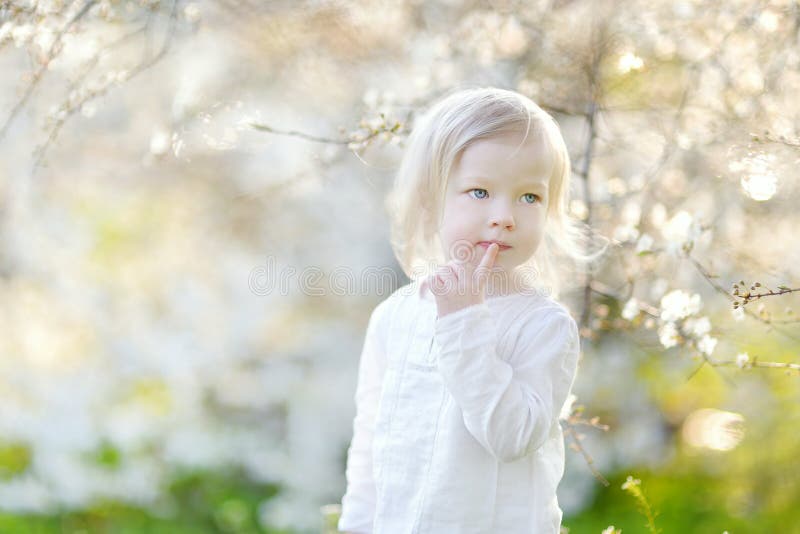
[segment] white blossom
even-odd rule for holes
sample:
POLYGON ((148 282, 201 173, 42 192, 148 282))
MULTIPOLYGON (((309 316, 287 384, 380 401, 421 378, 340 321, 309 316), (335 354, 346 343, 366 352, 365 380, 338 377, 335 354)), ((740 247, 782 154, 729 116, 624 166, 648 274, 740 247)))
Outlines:
POLYGON ((743 189, 748 196, 754 200, 759 201, 765 201, 770 199, 775 195, 777 188, 777 177, 773 168, 775 159, 774 154, 750 154, 739 160, 729 163, 729 169, 733 172, 742 174, 740 181, 743 189))
POLYGON ((614 240, 621 242, 633 241, 637 239, 639 235, 638 229, 633 226, 627 225, 620 225, 615 228, 613 236, 614 240))
POLYGON ((766 31, 769 32, 773 32, 777 30, 780 22, 780 18, 778 14, 774 11, 765 9, 759 14, 758 19, 758 25, 766 31))
POLYGON ((676 345, 680 338, 676 327, 673 322, 667 322, 662 324, 658 331, 660 341, 664 348, 670 348, 676 345))
POLYGON ((708 335, 704 335, 700 340, 697 345, 698 349, 704 354, 710 356, 713 352, 718 340, 708 335))
POLYGON ((771 199, 775 194, 777 190, 777 176, 773 173, 764 172, 759 174, 750 174, 741 178, 741 186, 750 198, 757 201, 765 201, 771 199))
POLYGON ((711 329, 711 325, 708 317, 705 316, 697 318, 689 318, 684 322, 683 329, 695 337, 700 338, 709 333, 711 329))
POLYGON ((649 214, 651 223, 655 228, 662 229, 666 222, 667 214, 666 207, 660 203, 656 203, 651 209, 649 214))
POLYGON ((0 45, 7 39, 11 36, 13 25, 11 22, 6 22, 0 26, 0 45))
POLYGON ((58 13, 63 7, 63 0, 38 0, 36 3, 36 8, 37 14, 42 15, 46 15, 58 13))
POLYGON ((636 298, 631 298, 625 305, 621 314, 622 317, 627 320, 630 321, 637 317, 640 311, 639 303, 636 298))
POLYGON ((11 28, 11 35, 15 43, 15 46, 19 48, 20 47, 28 43, 35 34, 35 29, 33 25, 29 24, 25 24, 11 28))
POLYGON ((664 225, 661 230, 664 237, 668 242, 675 244, 682 244, 690 239, 693 220, 692 216, 687 211, 679 211, 668 221, 664 225))
POLYGON ((638 202, 629 201, 622 207, 621 219, 624 224, 630 226, 635 226, 639 225, 641 218, 641 208, 638 202))
POLYGON ((155 155, 158 156, 165 154, 169 148, 170 142, 169 133, 162 129, 158 129, 152 134, 150 141, 150 152, 155 155))
POLYGON ((744 352, 746 353, 739 353, 736 358, 736 363, 738 367, 743 368, 747 366, 749 362, 749 357, 748 353, 744 352))
POLYGON ((48 52, 52 46, 55 40, 56 32, 53 28, 42 26, 38 30, 32 40, 44 54, 48 52))
POLYGON ((699 294, 689 294, 681 290, 673 290, 662 297, 660 305, 661 309, 660 318, 665 321, 674 321, 685 318, 698 312, 701 306, 701 298, 699 294))
POLYGON ((200 9, 197 3, 194 2, 187 5, 184 9, 184 15, 187 21, 191 23, 195 23, 199 21, 201 17, 200 9))
POLYGON ((649 234, 645 233, 640 236, 635 250, 638 254, 643 252, 652 250, 652 247, 654 243, 654 239, 649 234))
POLYGON ((643 59, 635 54, 631 52, 627 52, 621 56, 618 61, 618 68, 621 73, 625 74, 631 71, 640 70, 643 68, 644 64, 643 59))

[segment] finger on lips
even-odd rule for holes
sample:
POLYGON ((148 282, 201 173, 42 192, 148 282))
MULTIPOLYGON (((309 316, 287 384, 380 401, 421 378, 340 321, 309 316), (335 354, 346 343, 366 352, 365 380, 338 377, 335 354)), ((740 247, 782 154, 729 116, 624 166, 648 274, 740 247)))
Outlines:
POLYGON ((495 259, 499 250, 499 245, 492 243, 486 250, 480 263, 479 267, 490 268, 492 267, 495 259))
MULTIPOLYGON (((445 264, 436 268, 435 272, 428 276, 424 283, 430 288, 436 288, 437 291, 443 291, 453 284, 457 284, 464 277, 468 278, 474 275, 476 270, 490 270, 493 266, 499 251, 499 247, 496 243, 492 243, 478 260, 478 254, 472 254, 467 261, 457 259, 452 259, 445 264)), ((483 280, 478 280, 478 286, 481 287, 483 280)), ((474 251, 478 251, 478 247, 474 247, 474 251)))

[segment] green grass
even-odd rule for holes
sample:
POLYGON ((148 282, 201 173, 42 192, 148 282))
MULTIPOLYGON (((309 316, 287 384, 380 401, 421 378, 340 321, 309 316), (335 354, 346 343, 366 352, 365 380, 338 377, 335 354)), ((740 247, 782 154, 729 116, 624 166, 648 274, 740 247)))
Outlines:
POLYGON ((194 472, 180 477, 170 486, 169 497, 176 512, 173 518, 157 517, 144 509, 115 502, 98 502, 88 509, 44 516, 0 513, 0 534, 204 534, 208 533, 239 534, 288 534, 288 531, 262 528, 258 520, 258 507, 264 500, 277 494, 280 488, 270 485, 260 485, 247 480, 240 471, 223 474, 206 472, 194 472))
MULTIPOLYGON (((784 534, 800 534, 800 515, 794 507, 787 507, 781 510, 765 508, 759 510, 758 503, 737 502, 732 496, 736 493, 722 480, 691 474, 687 476, 637 472, 634 477, 641 479, 647 499, 655 514, 655 524, 663 534, 721 534, 726 530, 731 534, 762 534, 766 532, 780 532, 784 534)), ((594 501, 586 511, 574 517, 564 517, 563 525, 569 528, 570 534, 598 534, 609 525, 613 525, 625 534, 649 533, 648 522, 635 498, 621 488, 628 475, 621 473, 610 479, 611 487, 599 489, 594 501)))

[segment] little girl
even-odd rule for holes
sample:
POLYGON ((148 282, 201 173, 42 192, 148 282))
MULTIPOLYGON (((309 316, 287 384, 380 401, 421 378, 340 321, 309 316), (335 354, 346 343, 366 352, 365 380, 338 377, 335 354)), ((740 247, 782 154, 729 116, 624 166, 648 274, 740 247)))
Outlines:
POLYGON ((416 124, 387 204, 392 217, 392 247, 411 283, 394 292, 374 309, 369 322, 359 367, 353 440, 348 450, 345 493, 338 528, 342 532, 387 534, 438 533, 558 534, 562 517, 555 491, 564 471, 564 439, 558 419, 575 379, 580 349, 577 325, 567 310, 545 293, 557 295, 560 270, 554 269, 554 253, 581 260, 579 226, 566 212, 571 167, 565 144, 554 120, 531 100, 513 91, 485 88, 457 91, 435 104, 416 124), (425 270, 425 261, 439 267, 425 270))

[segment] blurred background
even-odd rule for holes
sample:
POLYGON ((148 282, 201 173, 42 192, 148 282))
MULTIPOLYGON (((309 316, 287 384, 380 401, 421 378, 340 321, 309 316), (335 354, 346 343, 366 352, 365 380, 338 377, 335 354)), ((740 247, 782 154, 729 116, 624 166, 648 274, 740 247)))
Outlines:
POLYGON ((351 438, 357 366, 369 313, 407 280, 392 253, 383 201, 415 118, 428 104, 455 87, 490 85, 522 91, 555 116, 574 158, 572 213, 613 241, 603 262, 592 274, 577 277, 562 297, 581 325, 583 354, 571 404, 561 416, 568 448, 566 472, 558 492, 567 532, 800 533, 800 323, 797 318, 800 272, 798 165, 800 154, 800 6, 797 1, 413 0, 29 1, 0 2, 0 521, 2 533, 302 533, 322 531, 345 490, 345 455, 351 438))

